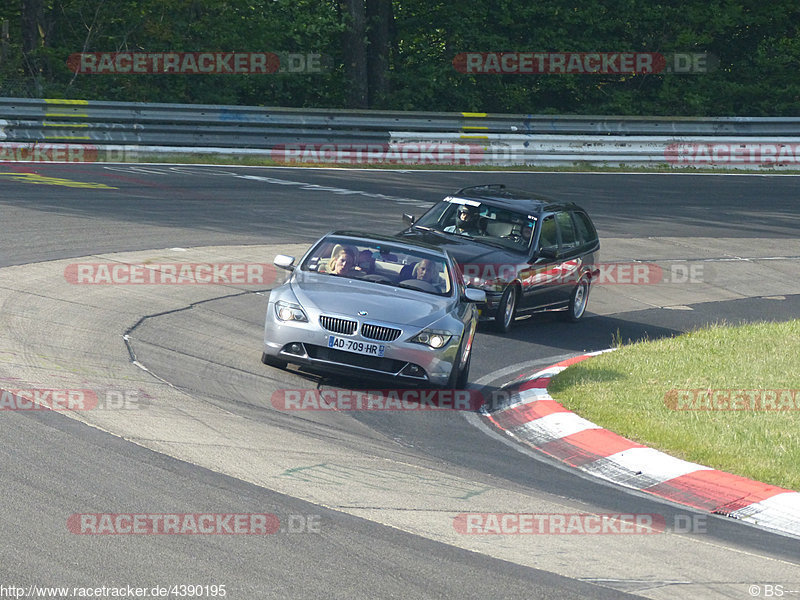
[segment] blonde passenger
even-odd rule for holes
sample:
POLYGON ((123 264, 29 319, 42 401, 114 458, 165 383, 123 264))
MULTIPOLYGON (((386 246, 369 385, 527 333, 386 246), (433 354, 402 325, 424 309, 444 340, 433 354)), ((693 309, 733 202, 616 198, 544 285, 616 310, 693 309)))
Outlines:
POLYGON ((344 246, 335 247, 327 268, 328 273, 340 276, 351 276, 355 274, 356 260, 356 256, 355 252, 352 248, 344 246))

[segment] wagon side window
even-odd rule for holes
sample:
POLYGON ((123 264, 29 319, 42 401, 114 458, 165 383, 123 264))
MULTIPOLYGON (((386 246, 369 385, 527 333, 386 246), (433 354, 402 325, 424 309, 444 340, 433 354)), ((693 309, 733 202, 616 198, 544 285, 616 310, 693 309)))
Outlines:
POLYGON ((573 221, 569 212, 562 211, 557 213, 555 218, 560 230, 562 251, 567 252, 575 249, 580 245, 573 221))
POLYGON ((591 245, 597 242, 597 234, 593 225, 588 216, 584 213, 576 211, 573 214, 577 229, 582 245, 591 245))
POLYGON ((539 243, 539 248, 549 250, 554 252, 558 251, 557 225, 553 216, 547 216, 542 222, 539 243))

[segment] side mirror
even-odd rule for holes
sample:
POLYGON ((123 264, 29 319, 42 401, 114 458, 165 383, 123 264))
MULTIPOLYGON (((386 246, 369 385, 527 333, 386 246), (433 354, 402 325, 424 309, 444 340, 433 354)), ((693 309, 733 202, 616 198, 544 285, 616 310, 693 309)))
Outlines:
POLYGON ((542 247, 539 251, 537 255, 540 258, 551 260, 557 259, 559 255, 558 251, 552 248, 546 248, 542 247))
POLYGON ((294 265, 295 257, 284 255, 277 255, 274 259, 273 264, 277 267, 291 271, 295 269, 294 265))
POLYGON ((473 288, 465 288, 465 297, 468 301, 478 303, 484 303, 486 300, 486 294, 484 290, 473 288))
POLYGON ((402 216, 403 223, 408 226, 412 226, 416 221, 416 217, 413 215, 404 213, 402 216))

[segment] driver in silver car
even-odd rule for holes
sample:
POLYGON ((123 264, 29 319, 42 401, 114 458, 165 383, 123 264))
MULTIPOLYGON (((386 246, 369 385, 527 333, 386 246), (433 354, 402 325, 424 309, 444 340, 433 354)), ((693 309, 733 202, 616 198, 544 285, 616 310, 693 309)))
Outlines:
POLYGON ((438 281, 438 272, 433 262, 427 259, 423 259, 417 264, 413 270, 414 277, 418 280, 427 282, 435 285, 438 281))

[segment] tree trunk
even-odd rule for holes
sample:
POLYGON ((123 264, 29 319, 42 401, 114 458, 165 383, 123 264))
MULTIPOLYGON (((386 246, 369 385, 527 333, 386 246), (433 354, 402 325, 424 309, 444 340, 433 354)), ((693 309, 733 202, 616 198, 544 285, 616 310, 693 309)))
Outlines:
POLYGON ((368 104, 368 85, 367 62, 366 33, 366 18, 364 0, 340 0, 344 20, 346 27, 342 37, 344 65, 347 90, 346 103, 349 108, 366 108, 368 104))
POLYGON ((21 20, 22 30, 22 45, 23 53, 27 55, 35 51, 40 46, 44 36, 44 0, 22 0, 21 20))
POLYGON ((31 91, 34 97, 40 97, 43 92, 43 81, 49 70, 45 62, 38 51, 47 44, 49 33, 46 17, 45 0, 21 0, 21 23, 22 29, 21 33, 23 64, 25 70, 30 77, 31 91))
POLYGON ((389 93, 389 81, 388 77, 391 35, 393 19, 392 0, 367 0, 366 9, 368 26, 367 31, 369 45, 367 55, 368 93, 369 107, 374 108, 379 108, 384 106, 389 93))

